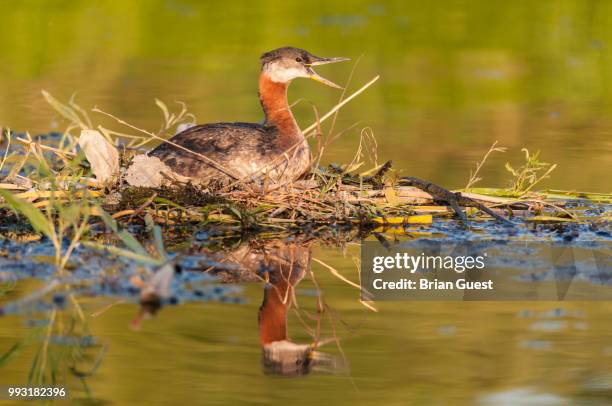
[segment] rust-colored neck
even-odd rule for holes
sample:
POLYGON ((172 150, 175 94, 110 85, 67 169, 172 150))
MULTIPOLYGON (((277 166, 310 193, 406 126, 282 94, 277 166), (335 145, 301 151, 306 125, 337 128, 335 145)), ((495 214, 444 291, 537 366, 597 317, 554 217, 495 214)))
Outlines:
POLYGON ((286 290, 294 288, 285 281, 273 285, 269 285, 265 287, 264 294, 264 299, 259 311, 259 324, 261 345, 264 345, 283 340, 287 340, 288 336, 287 329, 287 310, 290 305, 292 296, 291 290, 286 290))
POLYGON ((260 101, 264 111, 266 124, 276 126, 279 130, 281 134, 292 136, 301 134, 299 128, 288 105, 287 94, 288 83, 273 82, 265 72, 262 72, 259 79, 259 93, 260 101))

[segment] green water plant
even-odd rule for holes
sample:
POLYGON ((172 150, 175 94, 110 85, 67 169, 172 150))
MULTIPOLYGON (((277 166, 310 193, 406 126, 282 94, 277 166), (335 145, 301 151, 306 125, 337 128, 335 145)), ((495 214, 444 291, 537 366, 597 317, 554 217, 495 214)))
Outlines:
POLYGON ((26 200, 15 196, 9 191, 0 189, 0 195, 11 209, 26 217, 33 229, 48 238, 52 244, 55 252, 54 257, 54 262, 58 270, 63 270, 66 266, 70 257, 88 228, 91 209, 86 196, 87 190, 82 194, 83 198, 73 203, 67 203, 51 192, 48 207, 52 205, 53 209, 42 210, 26 200), (64 250, 64 237, 69 237, 69 243, 64 250))
POLYGON ((96 214, 101 217, 108 229, 123 243, 123 247, 102 244, 95 241, 83 241, 83 245, 92 248, 134 260, 141 263, 151 265, 162 265, 166 260, 167 255, 164 246, 161 228, 155 224, 151 215, 146 215, 145 218, 147 229, 153 237, 154 249, 153 253, 149 251, 129 232, 121 227, 115 219, 100 207, 96 207, 96 214))
MULTIPOLYGON (((72 392, 77 389, 80 382, 81 389, 86 395, 90 394, 87 379, 96 373, 102 362, 107 349, 106 345, 98 343, 91 333, 88 322, 81 307, 72 294, 66 296, 57 293, 55 302, 65 302, 62 310, 54 309, 46 312, 46 318, 38 319, 35 325, 24 338, 18 341, 0 356, 0 368, 4 368, 17 356, 28 348, 33 347, 34 353, 28 373, 26 384, 32 386, 55 386, 60 385, 68 388, 68 392, 72 392)), ((70 397, 76 397, 71 393, 70 397)))
POLYGON ((558 165, 543 162, 539 159, 540 151, 531 154, 527 148, 522 148, 521 150, 525 156, 525 161, 521 166, 514 168, 510 163, 506 163, 505 168, 514 176, 511 182, 510 191, 514 196, 519 197, 524 195, 533 189, 535 185, 546 179, 557 166, 558 165))

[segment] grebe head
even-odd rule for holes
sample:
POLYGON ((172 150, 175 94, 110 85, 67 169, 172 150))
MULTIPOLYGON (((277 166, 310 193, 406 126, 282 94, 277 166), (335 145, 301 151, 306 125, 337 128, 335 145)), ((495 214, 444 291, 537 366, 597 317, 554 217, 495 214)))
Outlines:
POLYGON ((261 56, 262 72, 268 76, 272 81, 282 83, 288 83, 297 78, 309 78, 332 87, 341 88, 341 87, 317 74, 312 67, 320 65, 350 60, 347 58, 338 57, 332 58, 326 58, 318 57, 302 49, 291 47, 283 47, 265 53, 261 56))

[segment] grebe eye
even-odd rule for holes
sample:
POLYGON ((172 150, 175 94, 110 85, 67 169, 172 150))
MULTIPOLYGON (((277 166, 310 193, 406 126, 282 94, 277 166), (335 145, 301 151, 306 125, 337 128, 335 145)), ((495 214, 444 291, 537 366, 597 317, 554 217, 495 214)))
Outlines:
POLYGON ((299 63, 303 62, 302 58, 298 57, 294 60, 297 60, 295 61, 299 63))

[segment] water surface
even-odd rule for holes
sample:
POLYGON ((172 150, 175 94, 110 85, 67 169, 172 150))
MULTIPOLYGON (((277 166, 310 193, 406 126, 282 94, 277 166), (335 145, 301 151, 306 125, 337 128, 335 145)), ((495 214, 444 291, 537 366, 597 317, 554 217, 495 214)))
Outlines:
MULTIPOLYGON (((592 1, 515 2, 503 5, 492 2, 419 2, 415 1, 287 2, 276 1, 210 3, 174 0, 86 1, 1 1, 0 70, 0 125, 35 134, 63 130, 65 125, 39 95, 42 88, 64 101, 74 93, 83 108, 97 106, 139 126, 156 130, 162 121, 153 99, 185 101, 200 122, 262 120, 257 95, 258 56, 263 52, 284 45, 300 46, 322 56, 345 56, 359 61, 349 90, 380 73, 381 80, 342 111, 335 130, 360 122, 331 147, 323 163, 351 161, 362 129, 369 126, 378 138, 380 160, 392 159, 403 174, 421 177, 455 189, 466 185, 471 167, 496 139, 510 151, 493 155, 482 173, 485 186, 505 186, 510 178, 503 164, 522 161, 521 146, 540 151, 543 160, 559 166, 540 187, 609 192, 612 144, 612 29, 609 20, 612 3, 592 1)), ((28 378, 52 314, 65 338, 52 343, 58 364, 58 378, 68 383, 75 397, 103 404, 170 403, 230 404, 444 404, 605 404, 612 397, 612 331, 609 323, 612 307, 609 302, 535 303, 390 302, 377 304, 378 312, 372 312, 359 302, 359 293, 316 262, 311 265, 317 283, 305 276, 296 288, 297 304, 311 316, 317 313, 318 286, 328 307, 321 325, 320 338, 338 337, 320 349, 335 357, 336 367, 286 379, 268 373, 263 366, 258 315, 263 295, 262 282, 238 282, 240 303, 202 298, 163 308, 153 320, 143 320, 139 332, 131 328, 140 308, 130 295, 80 293, 77 297, 86 317, 83 323, 70 304, 3 316, 0 320, 0 353, 8 351, 17 343, 25 343, 2 367, 0 383, 24 384, 28 378)), ((290 100, 304 99, 293 108, 302 128, 314 121, 312 102, 323 112, 338 101, 339 92, 312 82, 296 81, 290 89, 290 100)), ((314 243, 312 254, 355 282, 358 277, 355 259, 360 254, 355 244, 340 247, 314 243)), ((6 283, 3 305, 33 292, 46 283, 40 279, 28 278, 6 283)), ((294 312, 289 312, 289 335, 296 343, 311 343, 312 337, 294 312)), ((352 64, 320 68, 320 73, 341 84, 349 76, 352 64)), ((119 129, 115 123, 91 113, 104 126, 119 129)), ((33 272, 45 275, 45 265, 38 265, 33 272)), ((460 228, 445 229, 450 237, 460 228)), ((115 268, 132 269, 114 261, 115 268)))

